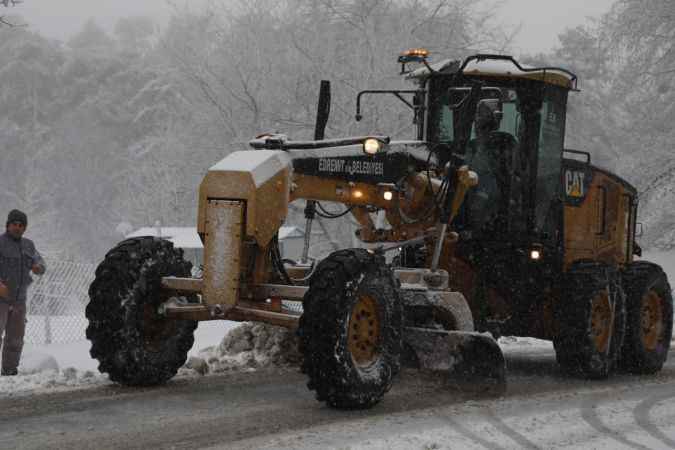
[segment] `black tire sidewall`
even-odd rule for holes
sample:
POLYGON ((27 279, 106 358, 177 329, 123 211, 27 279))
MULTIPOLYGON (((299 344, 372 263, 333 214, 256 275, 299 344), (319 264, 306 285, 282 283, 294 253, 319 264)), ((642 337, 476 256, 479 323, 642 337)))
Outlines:
POLYGON ((626 270, 632 272, 627 275, 626 290, 628 295, 627 302, 627 327, 626 338, 622 352, 621 363, 622 367, 631 372, 645 374, 654 373, 660 370, 667 358, 671 343, 673 323, 673 304, 672 293, 666 275, 660 267, 654 264, 646 262, 637 262, 626 270), (662 301, 662 319, 665 326, 661 340, 662 346, 652 351, 645 348, 641 335, 641 310, 645 295, 652 290, 658 294, 662 301))
MULTIPOLYGON (((111 380, 122 384, 143 386, 160 384, 173 377, 186 360, 187 353, 194 343, 194 331, 198 322, 186 320, 167 322, 166 326, 174 332, 158 345, 148 349, 143 338, 146 325, 144 311, 146 304, 155 309, 165 296, 160 293, 162 276, 189 276, 191 264, 183 259, 181 249, 174 249, 171 242, 155 238, 144 237, 124 241, 109 252, 96 270, 96 277, 89 290, 90 302, 85 310, 88 321, 87 337, 92 343, 90 354, 99 361, 99 371, 108 373, 111 380)), ((186 297, 189 302, 197 302, 196 295, 186 297)))
POLYGON ((309 377, 308 387, 316 391, 317 399, 337 408, 367 408, 377 403, 390 388, 392 379, 400 370, 402 311, 401 303, 396 290, 392 272, 387 268, 383 260, 362 249, 336 251, 319 264, 303 301, 304 313, 301 318, 298 333, 300 337, 300 350, 303 355, 303 370, 309 377), (375 302, 381 326, 378 359, 371 366, 361 367, 355 364, 348 348, 349 323, 352 311, 360 295, 369 295, 375 302))

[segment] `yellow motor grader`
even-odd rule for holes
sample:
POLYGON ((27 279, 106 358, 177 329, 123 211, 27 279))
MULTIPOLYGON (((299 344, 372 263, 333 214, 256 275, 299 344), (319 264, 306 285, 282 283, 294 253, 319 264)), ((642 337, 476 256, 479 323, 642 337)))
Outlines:
POLYGON ((591 164, 589 153, 564 149, 567 95, 576 88, 577 77, 562 67, 524 67, 510 56, 481 55, 429 64, 425 50, 415 49, 399 56, 403 74, 416 85, 413 90, 364 90, 357 96, 357 121, 364 95, 393 94, 411 109, 417 135, 413 141, 394 141, 379 135, 326 140, 323 136, 331 100, 327 82, 322 83, 314 141, 294 141, 281 134, 266 134, 251 141, 252 150, 233 152, 209 169, 200 187, 197 228, 204 245, 203 277, 190 277, 191 265, 169 241, 151 237, 126 239, 107 253, 89 290, 91 300, 86 311, 91 352, 113 381, 129 385, 150 385, 168 381, 185 361, 198 320, 260 321, 297 330, 303 370, 318 399, 338 408, 368 408, 380 400, 403 364, 435 371, 445 370, 469 380, 503 382, 506 362, 493 336, 512 335, 552 340, 561 368, 593 378, 607 377, 617 366, 636 373, 652 373, 661 369, 669 350, 673 316, 671 291, 664 273, 658 265, 633 259, 641 252, 635 241, 637 192, 628 182, 591 164), (322 201, 342 203, 359 225, 356 235, 370 248, 342 249, 311 265, 306 258, 312 222, 322 201), (305 201, 306 239, 303 260, 296 264, 283 260, 277 236, 293 201, 305 201), (302 301, 302 313, 288 305, 302 301))

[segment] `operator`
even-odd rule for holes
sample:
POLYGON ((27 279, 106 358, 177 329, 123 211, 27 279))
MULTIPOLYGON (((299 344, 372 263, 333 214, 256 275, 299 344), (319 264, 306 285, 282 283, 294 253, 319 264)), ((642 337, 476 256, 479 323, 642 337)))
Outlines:
POLYGON ((500 168, 499 159, 504 157, 495 146, 492 138, 499 128, 502 116, 501 110, 497 108, 495 102, 485 100, 478 102, 474 124, 475 139, 470 141, 468 154, 466 160, 469 167, 479 175, 479 185, 470 193, 470 215, 473 227, 478 230, 496 215, 500 207, 499 202, 503 201, 499 188, 500 168))
POLYGON ((44 261, 31 240, 23 237, 27 224, 27 214, 15 209, 9 212, 6 224, 6 232, 0 236, 0 345, 2 349, 1 375, 6 376, 16 375, 23 347, 26 319, 26 302, 28 286, 33 282, 29 272, 40 275, 45 272, 46 266, 44 261))

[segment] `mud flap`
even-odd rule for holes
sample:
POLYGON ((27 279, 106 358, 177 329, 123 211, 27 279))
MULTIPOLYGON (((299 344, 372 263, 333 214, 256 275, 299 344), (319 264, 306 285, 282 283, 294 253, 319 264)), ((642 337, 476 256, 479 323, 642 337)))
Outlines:
POLYGON ((448 372, 448 382, 464 387, 469 387, 477 389, 502 390, 505 386, 505 359, 496 341, 489 335, 476 332, 456 331, 411 327, 405 327, 404 332, 404 340, 409 354, 405 359, 409 364, 423 370, 436 372, 441 371, 448 372))

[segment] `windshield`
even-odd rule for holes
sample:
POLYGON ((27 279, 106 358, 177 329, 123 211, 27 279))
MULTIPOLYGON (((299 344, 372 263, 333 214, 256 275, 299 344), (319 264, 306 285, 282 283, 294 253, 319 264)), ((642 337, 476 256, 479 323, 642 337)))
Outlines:
POLYGON ((448 160, 450 153, 462 156, 466 164, 479 175, 479 185, 467 195, 466 217, 463 226, 478 231, 521 231, 532 230, 539 233, 553 233, 556 224, 555 201, 559 195, 558 191, 564 130, 566 90, 554 88, 543 88, 539 82, 521 82, 509 85, 506 81, 457 86, 450 85, 447 80, 438 80, 430 86, 429 118, 427 140, 434 143, 439 152, 446 152, 445 158, 439 154, 441 160, 448 160))
POLYGON ((536 193, 535 226, 538 231, 551 235, 555 230, 556 211, 555 204, 560 195, 560 184, 562 157, 562 151, 564 143, 565 100, 560 91, 548 90, 546 91, 540 112, 541 124, 538 141, 537 186, 536 193))
MULTIPOLYGON (((450 93, 444 93, 445 98, 441 102, 438 119, 438 141, 445 143, 452 143, 455 139, 455 133, 454 129, 455 125, 455 112, 449 101, 450 93)), ((517 95, 515 90, 508 90, 505 95, 509 96, 510 100, 503 104, 503 116, 498 131, 506 132, 515 137, 517 129, 519 115, 516 108, 516 101, 517 95)), ((475 122, 471 128, 471 137, 476 138, 475 122)))

